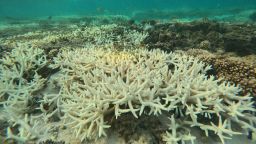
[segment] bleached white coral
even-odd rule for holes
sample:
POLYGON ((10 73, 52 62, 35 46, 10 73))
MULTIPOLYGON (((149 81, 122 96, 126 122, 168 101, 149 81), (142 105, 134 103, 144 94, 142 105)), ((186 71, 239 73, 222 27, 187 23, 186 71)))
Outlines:
POLYGON ((249 96, 238 96, 239 88, 226 82, 220 84, 220 80, 214 80, 213 76, 207 77, 206 72, 211 68, 195 58, 173 53, 165 53, 158 50, 151 51, 143 50, 139 50, 128 52, 122 51, 118 52, 114 52, 110 50, 96 49, 79 49, 72 51, 64 50, 55 61, 54 67, 61 67, 61 75, 59 75, 60 94, 55 99, 59 100, 58 105, 63 113, 61 117, 63 123, 68 129, 72 129, 75 133, 76 137, 82 141, 87 138, 93 138, 106 135, 105 130, 110 127, 109 122, 106 118, 110 116, 118 119, 123 114, 130 113, 137 118, 144 114, 157 116, 167 111, 172 117, 170 122, 174 125, 174 119, 182 124, 183 132, 178 132, 177 129, 171 129, 164 138, 165 142, 178 143, 178 141, 193 141, 195 138, 190 133, 189 127, 197 127, 205 131, 208 136, 208 131, 212 131, 218 135, 224 144, 224 139, 228 139, 227 135, 241 134, 233 131, 232 122, 237 123, 246 129, 254 130, 255 117, 246 112, 254 111, 253 104, 249 96), (211 118, 219 119, 219 122, 211 122, 211 118), (202 121, 202 117, 208 120, 209 121, 202 121))
POLYGON ((7 134, 8 138, 13 138, 20 141, 24 142, 31 139, 35 138, 38 131, 36 129, 34 123, 30 129, 29 123, 31 124, 32 122, 28 116, 28 114, 31 109, 30 104, 33 100, 33 93, 43 88, 46 80, 39 75, 38 75, 36 71, 47 64, 46 56, 43 54, 43 50, 35 48, 27 47, 23 47, 23 45, 13 50, 10 54, 6 54, 1 60, 0 71, 0 97, 2 100, 0 104, 3 108, 5 115, 5 119, 7 119, 11 126, 18 126, 19 128, 17 135, 15 137, 12 133, 10 128, 8 128, 8 132, 7 134))
POLYGON ((163 141, 164 141, 168 144, 175 144, 181 142, 184 144, 185 144, 186 141, 190 141, 192 143, 190 144, 194 144, 194 142, 196 138, 195 136, 192 136, 190 132, 185 130, 184 128, 183 132, 177 128, 182 129, 183 129, 183 128, 180 123, 179 125, 177 119, 176 121, 173 114, 170 119, 170 121, 171 121, 169 126, 170 132, 166 132, 166 135, 163 135, 163 141))
POLYGON ((139 32, 135 30, 131 30, 126 28, 126 27, 115 24, 110 24, 106 25, 95 26, 93 25, 80 28, 77 27, 70 29, 66 32, 61 31, 37 31, 19 35, 13 37, 9 37, 0 42, 9 47, 15 47, 22 44, 25 48, 28 45, 37 48, 54 45, 53 47, 57 45, 61 46, 61 48, 68 46, 82 47, 87 46, 92 47, 96 47, 117 48, 122 49, 127 48, 132 49, 139 48, 144 39, 149 35, 145 32, 139 32))
POLYGON ((36 140, 41 141, 46 140, 52 137, 49 132, 51 127, 47 125, 48 124, 44 121, 39 119, 37 120, 32 117, 28 116, 28 114, 25 114, 23 119, 21 118, 17 119, 13 125, 11 126, 18 126, 18 133, 16 134, 13 133, 10 127, 7 128, 7 138, 5 139, 13 139, 19 142, 24 143, 28 142, 29 141, 36 140))
MULTIPOLYGON (((34 127, 35 124, 30 117, 34 117, 36 122, 37 120, 42 119, 39 126, 48 125, 45 123, 50 123, 50 119, 55 119, 52 117, 56 117, 60 118, 62 113, 66 113, 61 104, 61 100, 65 98, 64 92, 60 91, 59 94, 41 92, 42 88, 44 90, 46 83, 49 83, 48 79, 42 77, 38 71, 41 70, 49 64, 43 49, 37 48, 49 44, 55 44, 64 39, 74 43, 81 40, 85 41, 85 47, 99 47, 108 48, 113 47, 117 44, 123 46, 120 48, 128 48, 132 47, 137 48, 144 38, 147 35, 136 31, 126 30, 123 26, 112 25, 108 25, 85 27, 84 30, 76 28, 67 33, 60 33, 55 31, 49 32, 33 32, 8 38, 5 40, 4 44, 15 48, 9 53, 0 59, 0 105, 5 113, 5 120, 9 122, 10 126, 9 131, 13 126, 18 129, 13 135, 11 131, 8 134, 12 135, 16 140, 26 141, 31 139, 38 138, 37 134, 31 134, 28 129, 27 125, 34 127), (113 33, 115 29, 119 29, 124 34, 117 35, 113 33), (26 139, 20 130, 24 131, 24 125, 27 131, 26 139), (21 123, 21 119, 26 119, 26 121, 21 123), (32 39, 27 42, 27 38, 32 39), (12 39, 19 39, 17 41, 12 39), (40 39, 36 38, 40 37, 40 39)), ((69 62, 68 60, 63 60, 62 63, 69 62)), ((90 69, 91 65, 87 65, 87 68, 90 69)), ((103 134, 105 134, 103 130, 99 129, 103 134)), ((63 72, 68 69, 63 68, 63 72)), ((97 122, 103 122, 101 119, 97 122)), ((104 129, 110 126, 104 126, 104 129)), ((94 64, 92 60, 90 64, 94 64)), ((101 52, 105 54, 105 51, 101 52)), ((82 46, 84 46, 84 41, 82 46)), ((58 91, 58 89, 54 91, 58 91)))

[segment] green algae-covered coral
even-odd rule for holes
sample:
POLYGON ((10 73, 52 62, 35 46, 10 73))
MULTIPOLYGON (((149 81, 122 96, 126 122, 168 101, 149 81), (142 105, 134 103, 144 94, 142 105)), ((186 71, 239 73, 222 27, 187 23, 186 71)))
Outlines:
POLYGON ((60 70, 48 79, 42 78, 35 72, 47 63, 44 53, 40 49, 28 48, 27 49, 17 48, 12 53, 1 59, 1 84, 0 90, 1 104, 5 113, 1 114, 5 117, 9 124, 7 130, 7 139, 14 139, 22 142, 33 141, 41 141, 49 139, 66 141, 68 143, 73 143, 68 140, 67 131, 73 134, 72 137, 81 143, 91 139, 96 139, 106 136, 111 133, 108 129, 112 126, 112 120, 121 118, 124 115, 128 114, 132 117, 139 119, 144 116, 154 117, 161 119, 162 116, 169 117, 167 123, 166 133, 161 134, 162 140, 170 144, 182 142, 189 142, 193 143, 197 138, 192 132, 193 127, 203 131, 206 136, 214 134, 218 136, 222 143, 234 135, 242 134, 248 131, 252 131, 256 132, 254 125, 256 122, 256 117, 251 114, 254 110, 253 103, 249 95, 243 96, 239 96, 240 88, 227 82, 222 82, 206 74, 210 67, 202 62, 195 58, 180 54, 174 53, 165 53, 159 50, 150 51, 144 50, 120 51, 97 48, 85 48, 72 50, 66 49, 61 51, 49 67, 60 70), (31 77, 25 77, 26 69, 32 69, 35 73, 29 73, 31 77), (31 104, 31 99, 38 99, 35 104, 31 104), (29 111, 31 106, 36 107, 34 112, 29 111), (14 77, 11 73, 17 73, 19 77, 14 77), (20 51, 18 56, 15 51, 20 51), (237 131, 237 125, 241 128, 237 131), (15 62, 15 66, 10 64, 15 62), (51 88, 56 90, 49 90, 51 88))

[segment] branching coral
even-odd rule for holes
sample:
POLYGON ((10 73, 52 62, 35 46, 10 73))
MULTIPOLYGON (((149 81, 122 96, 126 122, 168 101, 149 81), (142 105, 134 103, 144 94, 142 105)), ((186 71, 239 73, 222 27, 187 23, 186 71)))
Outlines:
MULTIPOLYGON (((86 38, 85 47, 73 49, 63 48, 58 54, 51 57, 52 62, 49 67, 60 70, 55 74, 44 78, 39 73, 49 62, 44 50, 32 47, 27 47, 28 43, 23 43, 2 58, 0 68, 0 103, 3 111, 4 118, 9 124, 6 137, 20 142, 39 141, 48 139, 68 141, 67 131, 72 132, 74 137, 81 142, 86 142, 90 139, 95 139, 108 135, 111 126, 117 125, 113 122, 130 117, 136 119, 152 117, 159 120, 163 117, 169 117, 168 125, 161 123, 165 127, 166 133, 159 134, 166 143, 177 143, 194 142, 196 138, 191 129, 195 128, 199 129, 207 136, 214 134, 219 137, 222 143, 233 136, 249 131, 255 131, 256 117, 250 113, 255 111, 250 95, 239 96, 240 88, 225 81, 217 80, 212 76, 206 74, 211 67, 193 57, 176 53, 165 53, 159 50, 149 51, 142 49, 137 49, 146 35, 135 31, 120 31, 125 34, 121 37, 111 34, 115 25, 95 27, 75 31, 60 38, 86 38), (235 129, 239 125, 244 131, 235 129), (55 89, 52 91, 48 88, 55 89)), ((53 42, 60 40, 52 38, 53 42)))
POLYGON ((110 48, 110 47, 118 49, 128 48, 132 49, 139 48, 142 41, 149 35, 145 32, 137 32, 139 31, 129 29, 126 27, 114 24, 110 24, 108 25, 94 26, 89 26, 79 27, 76 25, 72 25, 74 28, 65 29, 64 31, 36 31, 3 39, 0 39, 0 41, 3 46, 12 48, 19 44, 29 45, 33 47, 38 47, 43 49, 49 52, 48 58, 52 54, 49 54, 60 49, 68 47, 74 48, 78 48, 84 47, 84 45, 94 46, 101 47, 106 47, 110 48))
POLYGON ((37 70, 46 65, 47 63, 46 58, 42 50, 35 48, 28 47, 23 47, 23 44, 15 49, 9 54, 6 54, 1 60, 0 71, 0 99, 1 97, 0 105, 2 105, 6 114, 5 116, 11 126, 8 128, 7 138, 12 138, 22 142, 35 138, 39 138, 39 134, 46 131, 39 130, 37 124, 38 124, 37 120, 31 120, 31 116, 28 116, 33 110, 31 103, 33 103, 33 99, 35 98, 34 93, 44 87, 46 79, 37 74, 37 70), (15 126, 20 128, 14 135, 10 128, 15 126))
POLYGON ((54 67, 60 67, 61 71, 58 79, 61 89, 59 95, 51 99, 58 100, 58 106, 63 115, 61 117, 62 122, 68 129, 72 129, 75 133, 76 137, 82 141, 87 138, 94 138, 106 135, 106 129, 110 127, 108 117, 113 117, 117 118, 126 113, 131 113, 134 117, 138 118, 143 115, 159 116, 163 113, 171 117, 171 121, 170 130, 162 139, 168 143, 175 143, 188 141, 192 141, 196 138, 190 134, 190 127, 197 127, 204 131, 208 137, 208 131, 214 132, 220 139, 223 144, 228 137, 241 133, 233 131, 233 124, 236 123, 246 130, 256 130, 253 126, 256 122, 255 117, 248 112, 254 112, 253 103, 249 95, 241 97, 237 95, 240 90, 240 88, 227 82, 221 82, 221 80, 214 80, 213 76, 207 77, 206 72, 211 68, 198 60, 198 59, 174 53, 167 54, 157 50, 153 51, 138 50, 130 52, 115 52, 99 49, 80 49, 73 51, 64 50, 56 59, 54 67), (213 120, 218 118, 218 122, 213 120))
MULTIPOLYGON (((43 33, 40 37, 38 32, 13 37, 6 41, 10 46, 15 47, 10 53, 6 53, 0 60, 0 105, 4 112, 1 116, 3 115, 5 121, 9 122, 9 128, 6 128, 8 139, 14 139, 23 142, 36 139, 42 139, 44 136, 33 132, 32 129, 40 129, 37 133, 45 132, 49 132, 49 130, 60 125, 51 126, 53 121, 57 122, 61 115, 65 110, 60 105, 60 99, 66 95, 62 95, 62 91, 60 91, 60 95, 55 96, 58 93, 59 87, 53 83, 53 81, 49 79, 51 75, 49 72, 42 72, 47 70, 47 66, 54 55, 48 54, 48 50, 43 49, 45 44, 56 44, 68 41, 73 43, 77 43, 77 41, 91 47, 103 47, 105 48, 114 47, 114 45, 124 45, 123 47, 128 48, 133 47, 137 48, 140 43, 147 34, 139 33, 136 31, 131 31, 116 25, 107 25, 105 26, 96 27, 94 26, 81 29, 77 29, 69 33, 60 34, 56 32, 49 32, 43 33), (56 86, 54 92, 48 91, 50 86, 56 86), (120 29, 121 36, 118 31, 118 36, 112 33, 117 29, 120 29), (34 40, 32 37, 41 38, 34 40), (32 40, 27 41, 27 37, 32 40), (36 47, 43 47, 42 49, 36 47)), ((119 54, 113 57, 120 57, 119 54)), ((130 53, 125 54, 129 57, 130 53)), ((112 59, 119 60, 114 58, 112 59)))

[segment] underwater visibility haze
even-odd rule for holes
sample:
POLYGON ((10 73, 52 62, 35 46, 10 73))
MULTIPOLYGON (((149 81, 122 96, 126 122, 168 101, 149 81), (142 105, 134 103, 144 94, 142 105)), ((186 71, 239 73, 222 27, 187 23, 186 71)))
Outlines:
POLYGON ((208 1, 202 0, 149 0, 21 0, 0 0, 0 17, 17 17, 15 18, 23 17, 33 17, 46 16, 77 15, 85 15, 96 14, 100 12, 104 13, 103 12, 111 14, 131 14, 135 11, 156 10, 165 10, 188 9, 202 9, 206 10, 213 9, 251 9, 256 7, 255 0, 206 0, 208 1))
POLYGON ((0 0, 0 143, 7 144, 134 144, 198 144, 202 143, 213 144, 252 144, 256 143, 256 10, 256 0, 250 0, 0 0))

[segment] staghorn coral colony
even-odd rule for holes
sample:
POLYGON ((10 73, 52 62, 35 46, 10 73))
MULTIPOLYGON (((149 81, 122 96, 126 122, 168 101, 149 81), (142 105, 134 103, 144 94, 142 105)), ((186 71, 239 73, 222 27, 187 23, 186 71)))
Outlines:
MULTIPOLYGON (((140 119, 145 125, 144 135, 151 136, 155 129, 159 129, 155 139, 168 144, 185 143, 193 143, 200 139, 195 133, 195 129, 207 137, 214 136, 222 143, 236 135, 245 135, 251 131, 256 132, 256 118, 253 114, 255 110, 250 94, 240 96, 241 88, 228 82, 208 74, 211 67, 197 58, 174 52, 167 53, 157 49, 149 51, 141 43, 148 34, 129 29, 122 35, 111 35, 114 29, 121 29, 116 25, 107 25, 99 27, 92 27, 81 30, 75 30, 67 36, 74 41, 81 37, 85 38, 83 47, 76 47, 62 46, 55 55, 50 55, 49 51, 41 47, 42 41, 23 42, 16 44, 10 41, 15 48, 0 59, 0 117, 7 125, 4 129, 6 133, 5 143, 16 141, 20 143, 54 141, 62 141, 66 143, 101 143, 115 133, 119 133, 115 138, 125 136, 130 129, 126 123, 131 127, 138 127, 140 119), (152 134, 146 134, 146 130, 150 130, 152 134)), ((63 35, 54 35, 47 40, 58 42, 63 35)), ((148 143, 148 139, 139 138, 130 143, 148 143)))

